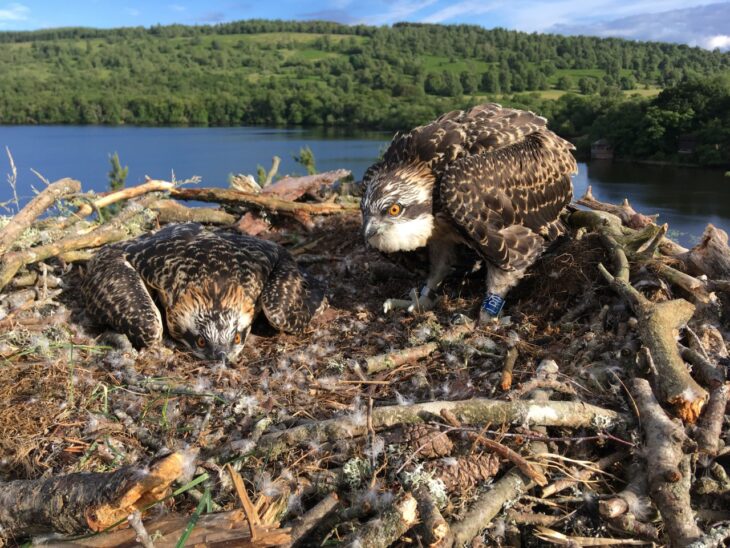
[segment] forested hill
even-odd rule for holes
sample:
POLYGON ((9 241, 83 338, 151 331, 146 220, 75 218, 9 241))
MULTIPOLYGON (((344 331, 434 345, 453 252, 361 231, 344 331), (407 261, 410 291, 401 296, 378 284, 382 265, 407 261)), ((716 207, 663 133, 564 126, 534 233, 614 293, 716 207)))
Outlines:
POLYGON ((208 26, 161 26, 104 30, 80 28, 0 33, 0 124, 59 123, 88 124, 199 124, 203 125, 296 124, 399 129, 421 123, 446 110, 489 99, 534 109, 554 117, 554 125, 566 136, 588 134, 588 121, 635 93, 648 98, 683 81, 730 73, 730 54, 671 44, 525 33, 463 25, 398 24, 391 27, 349 26, 326 22, 294 22, 254 20, 208 26))

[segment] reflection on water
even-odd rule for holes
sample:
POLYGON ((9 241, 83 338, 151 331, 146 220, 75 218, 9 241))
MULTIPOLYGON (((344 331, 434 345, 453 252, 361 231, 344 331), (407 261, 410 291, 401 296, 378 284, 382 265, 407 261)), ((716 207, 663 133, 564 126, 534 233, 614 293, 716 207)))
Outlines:
MULTIPOLYGON (((294 162, 293 157, 301 147, 309 146, 314 153, 319 171, 347 167, 358 180, 390 139, 391 134, 251 127, 227 128, 163 128, 72 126, 0 126, 0 147, 9 146, 18 168, 18 193, 24 202, 33 196, 32 187, 43 186, 30 169, 35 169, 49 180, 70 177, 80 180, 85 190, 106 190, 110 154, 118 151, 123 165, 129 165, 128 184, 138 184, 147 176, 168 180, 173 172, 179 181, 199 174, 205 186, 225 186, 230 173, 255 173, 258 163, 268 169, 273 155, 282 157, 280 173, 303 173, 303 168, 294 162)), ((680 240, 685 246, 700 234, 708 222, 730 231, 730 178, 724 178, 722 171, 605 162, 579 163, 579 173, 574 179, 575 195, 580 197, 590 183, 597 199, 617 203, 628 197, 635 209, 646 214, 660 213, 659 222, 669 222, 674 235, 681 233, 680 240)), ((11 198, 11 190, 3 181, 10 168, 4 154, 0 154, 0 203, 11 198)))
POLYGON ((579 163, 579 174, 574 178, 575 196, 579 198, 590 184, 596 199, 619 204, 627 197, 635 210, 647 214, 659 214, 658 223, 669 223, 672 236, 678 237, 684 245, 693 244, 709 222, 730 232, 730 178, 725 177, 723 171, 717 170, 638 164, 604 161, 595 161, 587 164, 579 163))

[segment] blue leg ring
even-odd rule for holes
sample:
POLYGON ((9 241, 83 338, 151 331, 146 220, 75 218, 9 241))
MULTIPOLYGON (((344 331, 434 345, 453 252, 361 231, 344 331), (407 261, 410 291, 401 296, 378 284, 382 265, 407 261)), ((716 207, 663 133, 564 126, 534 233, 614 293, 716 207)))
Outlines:
POLYGON ((498 295, 493 293, 489 293, 484 299, 482 303, 481 308, 494 317, 498 316, 504 305, 505 301, 502 297, 498 295))

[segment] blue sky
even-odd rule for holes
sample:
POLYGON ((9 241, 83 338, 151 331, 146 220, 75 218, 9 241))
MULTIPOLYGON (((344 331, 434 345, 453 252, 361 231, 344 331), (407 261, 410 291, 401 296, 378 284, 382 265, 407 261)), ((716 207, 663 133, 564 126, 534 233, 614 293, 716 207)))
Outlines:
POLYGON ((391 24, 398 21, 477 24, 488 28, 499 26, 523 31, 554 32, 662 40, 726 49, 730 47, 730 2, 717 3, 699 0, 635 0, 631 1, 603 0, 458 0, 454 1, 438 0, 310 0, 306 2, 288 0, 250 1, 218 0, 174 0, 170 1, 138 0, 22 0, 10 2, 0 0, 0 30, 22 30, 66 26, 111 27, 177 23, 204 24, 251 18, 319 19, 376 25, 391 24))

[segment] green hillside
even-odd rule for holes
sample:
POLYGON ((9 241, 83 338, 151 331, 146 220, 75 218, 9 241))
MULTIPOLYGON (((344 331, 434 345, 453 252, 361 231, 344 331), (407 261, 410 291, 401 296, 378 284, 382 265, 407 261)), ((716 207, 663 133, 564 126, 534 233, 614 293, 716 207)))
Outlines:
POLYGON ((293 22, 253 20, 210 26, 164 26, 104 30, 80 28, 0 33, 0 123, 4 124, 279 125, 314 125, 388 129, 403 129, 424 122, 445 111, 491 99, 547 115, 554 130, 578 143, 582 150, 595 137, 613 137, 619 155, 673 160, 679 139, 689 136, 707 151, 681 161, 730 163, 728 111, 730 54, 673 44, 525 33, 463 25, 398 24, 392 27, 349 26, 323 22, 293 22), (661 98, 667 94, 700 94, 680 103, 661 98), (619 138, 617 128, 627 129, 619 138))
POLYGON ((246 21, 212 26, 175 26, 102 30, 77 28, 0 34, 0 123, 163 124, 300 124, 395 128, 417 123, 443 110, 469 103, 472 96, 500 98, 519 92, 535 91, 545 98, 556 98, 568 91, 587 95, 638 92, 656 94, 660 88, 680 81, 684 76, 716 74, 730 70, 730 55, 685 46, 606 39, 530 34, 471 26, 399 24, 393 27, 347 26, 321 22, 246 21))

